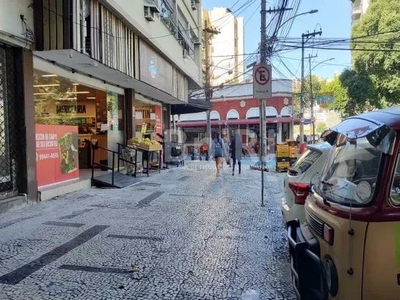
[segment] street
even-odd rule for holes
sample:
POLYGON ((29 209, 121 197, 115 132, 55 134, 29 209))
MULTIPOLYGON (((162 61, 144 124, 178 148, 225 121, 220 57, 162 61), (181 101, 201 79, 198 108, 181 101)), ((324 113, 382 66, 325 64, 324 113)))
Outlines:
POLYGON ((251 170, 246 165, 241 175, 232 176, 226 165, 222 176, 216 178, 214 162, 188 162, 184 167, 172 168, 140 178, 140 182, 123 189, 87 189, 0 215, 0 299, 155 299, 242 299, 244 293, 255 290, 260 299, 295 299, 290 277, 286 246, 286 236, 281 221, 282 173, 265 173, 265 207, 261 207, 261 176, 259 171, 251 170))

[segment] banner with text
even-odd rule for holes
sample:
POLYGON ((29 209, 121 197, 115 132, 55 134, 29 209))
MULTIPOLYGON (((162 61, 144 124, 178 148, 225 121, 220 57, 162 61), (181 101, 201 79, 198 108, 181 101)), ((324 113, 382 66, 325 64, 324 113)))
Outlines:
POLYGON ((38 187, 73 179, 79 178, 79 166, 78 143, 78 126, 56 125, 44 125, 36 124, 36 153, 37 173, 38 187))
POLYGON ((163 135, 162 122, 162 107, 159 105, 155 105, 155 115, 156 119, 155 126, 155 132, 160 134, 163 135))

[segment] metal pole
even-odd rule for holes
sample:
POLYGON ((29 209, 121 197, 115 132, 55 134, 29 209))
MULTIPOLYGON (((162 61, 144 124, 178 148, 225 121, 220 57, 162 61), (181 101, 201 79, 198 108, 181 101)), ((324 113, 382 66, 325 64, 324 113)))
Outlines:
POLYGON ((300 102, 300 144, 302 144, 304 140, 304 52, 305 36, 306 35, 302 34, 302 43, 301 68, 301 83, 300 102))
MULTIPOLYGON (((260 155, 261 177, 261 206, 265 206, 264 201, 264 178, 265 156, 265 140, 266 142, 265 133, 266 130, 265 125, 265 99, 260 99, 260 131, 260 155)), ((260 57, 261 63, 266 63, 267 56, 266 49, 266 0, 261 0, 261 26, 260 31, 261 35, 260 46, 260 57)))
POLYGON ((210 80, 210 76, 209 71, 210 67, 209 50, 209 32, 207 27, 204 31, 205 35, 205 56, 206 60, 205 79, 205 92, 206 102, 210 107, 208 111, 207 112, 207 126, 206 130, 207 134, 206 133, 207 137, 208 148, 206 160, 208 161, 210 158, 210 153, 212 140, 211 133, 211 121, 210 117, 211 109, 211 101, 210 80))
POLYGON ((312 77, 311 58, 312 58, 310 53, 309 56, 309 68, 310 76, 309 74, 310 82, 310 94, 311 100, 310 98, 311 108, 311 116, 312 128, 312 132, 311 143, 314 144, 315 129, 314 114, 314 99, 313 92, 312 77))

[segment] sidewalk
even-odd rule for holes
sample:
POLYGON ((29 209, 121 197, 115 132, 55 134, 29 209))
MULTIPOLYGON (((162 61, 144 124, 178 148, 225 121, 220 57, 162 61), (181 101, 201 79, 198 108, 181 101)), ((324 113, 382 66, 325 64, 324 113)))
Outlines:
POLYGON ((265 173, 265 207, 260 207, 260 172, 251 170, 245 165, 241 175, 231 176, 231 169, 225 168, 223 175, 216 178, 213 162, 197 162, 185 162, 185 167, 173 168, 148 177, 143 177, 141 182, 123 189, 86 189, 51 200, 0 215, 0 289, 1 299, 63 299, 174 299, 178 300, 199 299, 240 299, 244 292, 254 288, 260 295, 260 299, 295 299, 293 295, 286 252, 286 236, 281 224, 280 205, 282 195, 281 175, 273 173, 265 173))

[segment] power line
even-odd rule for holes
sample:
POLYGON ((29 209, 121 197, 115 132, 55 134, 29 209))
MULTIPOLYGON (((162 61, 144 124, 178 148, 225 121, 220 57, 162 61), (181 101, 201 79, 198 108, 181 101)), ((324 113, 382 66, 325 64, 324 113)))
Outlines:
POLYGON ((255 14, 257 12, 258 12, 261 6, 261 4, 259 4, 254 11, 249 17, 247 21, 245 22, 244 27, 246 26, 255 14))
MULTIPOLYGON (((311 46, 305 46, 304 48, 312 49, 329 50, 348 51, 375 52, 400 52, 400 49, 369 49, 365 48, 365 49, 352 48, 326 47, 318 47, 310 45, 311 46)), ((299 49, 302 47, 290 45, 285 45, 283 46, 295 49, 299 49)))
MULTIPOLYGON (((236 17, 234 13, 238 14, 242 13, 252 5, 255 1, 256 0, 249 0, 241 6, 239 8, 232 12, 232 15, 236 17), (241 11, 239 10, 244 9, 241 11)), ((219 19, 215 20, 212 22, 215 27, 217 27, 221 28, 225 26, 229 20, 223 20, 221 24, 219 24, 215 23, 222 19, 226 18, 230 16, 229 14, 226 14, 219 19)), ((232 11, 232 9, 229 10, 232 11)))

